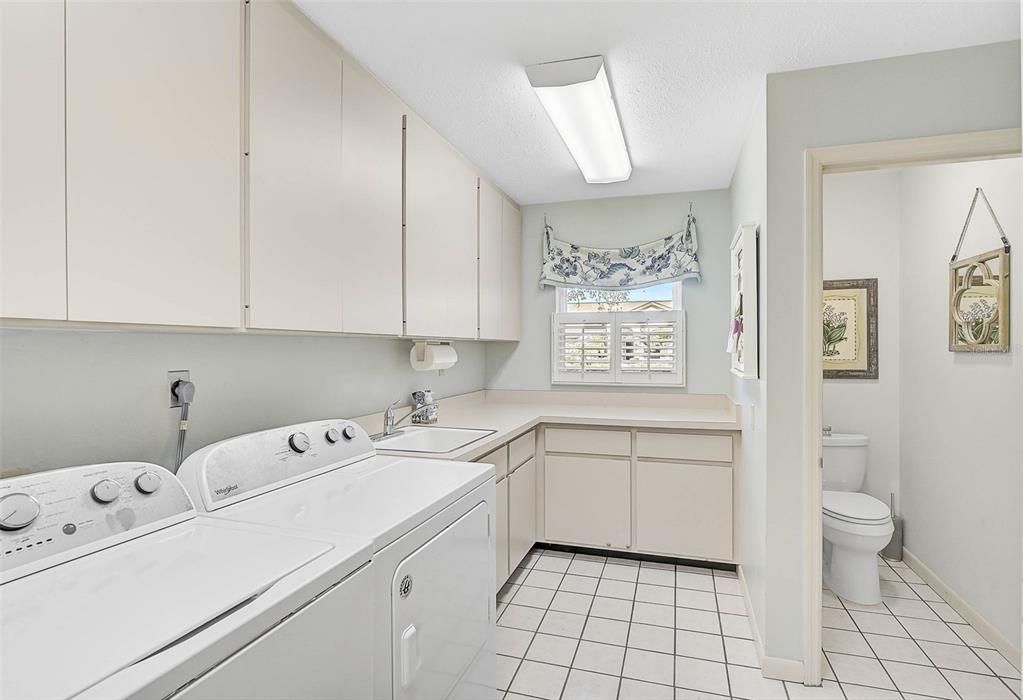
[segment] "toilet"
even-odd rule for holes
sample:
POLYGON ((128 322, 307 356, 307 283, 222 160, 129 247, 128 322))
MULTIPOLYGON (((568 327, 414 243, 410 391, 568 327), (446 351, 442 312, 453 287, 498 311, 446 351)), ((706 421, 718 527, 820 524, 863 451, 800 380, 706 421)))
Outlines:
POLYGON ((864 435, 834 433, 823 437, 823 495, 824 583, 833 592, 844 599, 860 604, 869 605, 881 603, 881 599, 877 555, 889 542, 894 531, 890 509, 885 503, 860 491, 866 474, 868 437, 864 435))

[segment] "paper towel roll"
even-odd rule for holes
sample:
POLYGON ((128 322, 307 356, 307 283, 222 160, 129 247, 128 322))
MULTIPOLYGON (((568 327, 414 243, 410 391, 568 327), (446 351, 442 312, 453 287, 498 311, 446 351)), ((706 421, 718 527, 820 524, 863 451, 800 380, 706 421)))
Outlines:
POLYGON ((444 345, 420 343, 414 343, 410 356, 411 365, 414 370, 421 371, 431 371, 448 369, 456 363, 458 358, 457 353, 452 345, 444 345))

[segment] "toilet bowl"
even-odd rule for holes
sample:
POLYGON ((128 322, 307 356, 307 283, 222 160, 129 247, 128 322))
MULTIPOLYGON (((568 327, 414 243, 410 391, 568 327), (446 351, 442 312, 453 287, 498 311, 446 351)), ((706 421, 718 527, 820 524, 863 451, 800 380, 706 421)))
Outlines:
POLYGON ((823 538, 830 547, 830 556, 825 558, 824 584, 840 597, 859 604, 870 605, 881 603, 877 555, 889 542, 894 531, 889 506, 867 494, 847 491, 823 491, 823 538))

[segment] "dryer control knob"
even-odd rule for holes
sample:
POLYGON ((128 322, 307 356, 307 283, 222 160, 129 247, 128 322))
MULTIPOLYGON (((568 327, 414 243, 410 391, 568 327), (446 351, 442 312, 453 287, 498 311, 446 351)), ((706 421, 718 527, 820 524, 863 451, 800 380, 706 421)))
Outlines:
POLYGON ((40 504, 35 498, 28 494, 19 492, 9 494, 0 499, 0 529, 9 531, 20 530, 32 524, 40 514, 40 504))
POLYGON ((91 494, 94 500, 101 504, 107 504, 117 500, 120 494, 120 486, 117 482, 110 479, 103 479, 95 484, 91 490, 91 494))
POLYGON ((337 429, 332 427, 327 430, 325 434, 325 438, 328 443, 333 444, 337 443, 340 439, 341 435, 337 429))
POLYGON ((301 431, 290 435, 288 442, 291 449, 295 452, 300 454, 306 452, 310 447, 310 441, 307 435, 301 431))
POLYGON ((152 471, 146 471, 139 475, 135 480, 135 487, 140 493, 147 494, 151 494, 157 491, 162 486, 162 479, 158 474, 152 471))
POLYGON ((357 434, 355 427, 351 425, 346 425, 343 430, 343 435, 345 439, 349 441, 354 439, 357 434))

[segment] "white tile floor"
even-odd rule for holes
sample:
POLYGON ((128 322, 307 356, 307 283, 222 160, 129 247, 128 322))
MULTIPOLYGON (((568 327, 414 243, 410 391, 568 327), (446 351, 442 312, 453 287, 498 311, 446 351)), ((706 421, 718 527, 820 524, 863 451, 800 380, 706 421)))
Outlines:
POLYGON ((549 700, 640 700, 706 698, 747 698, 756 700, 788 697, 783 683, 762 679, 739 583, 732 572, 537 550, 529 555, 499 595, 497 639, 499 686, 507 699, 538 698, 549 700))
POLYGON ((833 697, 862 698, 943 698, 953 700, 1016 700, 1020 692, 1020 673, 909 568, 904 563, 879 561, 883 602, 875 606, 864 606, 845 601, 825 589, 823 643, 827 662, 823 673, 837 692, 833 697))
POLYGON ((846 698, 850 700, 944 698, 955 700, 1014 700, 1020 684, 1015 670, 908 569, 884 567, 886 604, 871 609, 844 603, 826 590, 824 644, 828 661, 823 688, 811 688, 762 678, 738 580, 730 572, 539 550, 531 552, 498 596, 498 686, 505 700, 631 700, 740 698, 749 700, 846 698))

